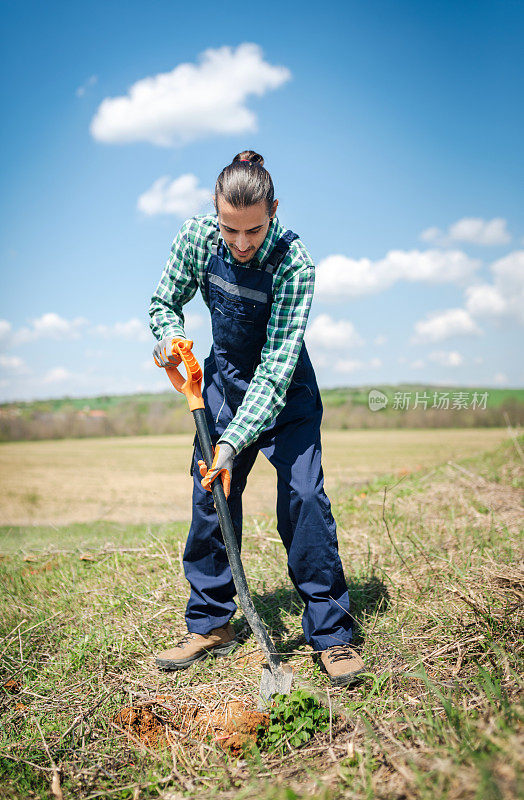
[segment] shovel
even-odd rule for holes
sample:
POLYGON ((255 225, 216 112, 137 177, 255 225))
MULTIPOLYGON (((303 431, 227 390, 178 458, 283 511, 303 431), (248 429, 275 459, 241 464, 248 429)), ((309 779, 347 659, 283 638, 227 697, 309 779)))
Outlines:
MULTIPOLYGON (((275 647, 266 629, 255 608, 249 591, 227 502, 221 481, 218 477, 212 484, 212 494, 236 590, 243 613, 267 662, 263 667, 258 700, 258 710, 267 710, 273 694, 289 694, 293 676, 291 668, 282 664, 275 647)), ((205 406, 201 391, 202 371, 191 350, 192 342, 185 340, 179 340, 173 343, 173 355, 180 355, 188 374, 185 380, 176 367, 165 367, 166 372, 175 389, 185 395, 194 418, 203 458, 208 468, 212 465, 214 455, 212 443, 205 415, 205 406)))

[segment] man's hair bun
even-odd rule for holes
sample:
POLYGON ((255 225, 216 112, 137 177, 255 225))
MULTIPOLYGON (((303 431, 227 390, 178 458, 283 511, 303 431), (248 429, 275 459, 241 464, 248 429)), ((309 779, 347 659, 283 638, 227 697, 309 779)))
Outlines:
POLYGON ((274 186, 270 175, 264 166, 264 158, 259 154, 250 150, 245 150, 237 154, 229 165, 224 168, 218 177, 215 188, 215 206, 218 210, 219 197, 223 197, 229 204, 236 208, 245 208, 263 201, 266 205, 268 213, 271 216, 274 199, 274 186))
POLYGON ((250 151, 243 151, 235 156, 232 161, 232 164, 246 162, 250 165, 255 165, 263 167, 264 163, 263 157, 259 154, 253 151, 249 150, 250 151))

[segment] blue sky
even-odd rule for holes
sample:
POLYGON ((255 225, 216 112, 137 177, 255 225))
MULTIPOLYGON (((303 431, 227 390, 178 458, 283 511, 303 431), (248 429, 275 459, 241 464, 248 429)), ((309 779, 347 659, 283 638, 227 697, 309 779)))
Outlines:
MULTIPOLYGON (((147 308, 177 230, 237 151, 249 147, 263 154, 275 184, 281 222, 299 233, 317 263, 317 288, 309 323, 310 348, 321 385, 377 385, 407 381, 435 384, 521 386, 524 260, 522 131, 524 127, 523 3, 507 2, 344 2, 325 5, 291 2, 246 10, 245 4, 142 2, 43 3, 5 0, 1 3, 4 125, 0 134, 4 167, 1 217, 0 400, 167 389, 165 376, 152 366, 147 308)), ((211 346, 207 313, 200 298, 188 305, 187 331, 201 360, 211 346)))

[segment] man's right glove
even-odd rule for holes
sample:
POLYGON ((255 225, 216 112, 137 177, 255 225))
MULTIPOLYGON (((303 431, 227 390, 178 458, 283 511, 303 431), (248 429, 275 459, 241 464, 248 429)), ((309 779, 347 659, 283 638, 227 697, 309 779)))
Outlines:
POLYGON ((177 354, 173 353, 173 345, 179 341, 184 341, 179 337, 168 336, 157 342, 157 343, 153 351, 153 357, 158 367, 177 367, 181 362, 181 357, 177 354))
POLYGON ((213 462, 209 471, 203 459, 198 461, 200 472, 203 479, 200 484, 207 490, 212 492, 212 483, 220 473, 224 490, 225 498, 229 496, 232 477, 233 463, 236 452, 234 448, 227 442, 219 442, 215 449, 213 462))

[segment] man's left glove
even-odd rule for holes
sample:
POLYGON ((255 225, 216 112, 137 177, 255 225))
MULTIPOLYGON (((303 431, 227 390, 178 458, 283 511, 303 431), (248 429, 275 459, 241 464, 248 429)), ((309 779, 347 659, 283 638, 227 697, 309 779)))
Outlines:
POLYGON ((215 449, 213 462, 209 471, 203 459, 198 461, 200 472, 203 479, 200 484, 207 490, 212 492, 212 483, 220 473, 226 499, 229 495, 232 477, 233 463, 236 452, 234 448, 227 442, 219 442, 215 449))
POLYGON ((177 354, 173 354, 173 345, 179 341, 184 341, 179 337, 168 336, 157 342, 157 343, 153 351, 153 357, 158 367, 177 367, 181 362, 181 357, 177 354))

